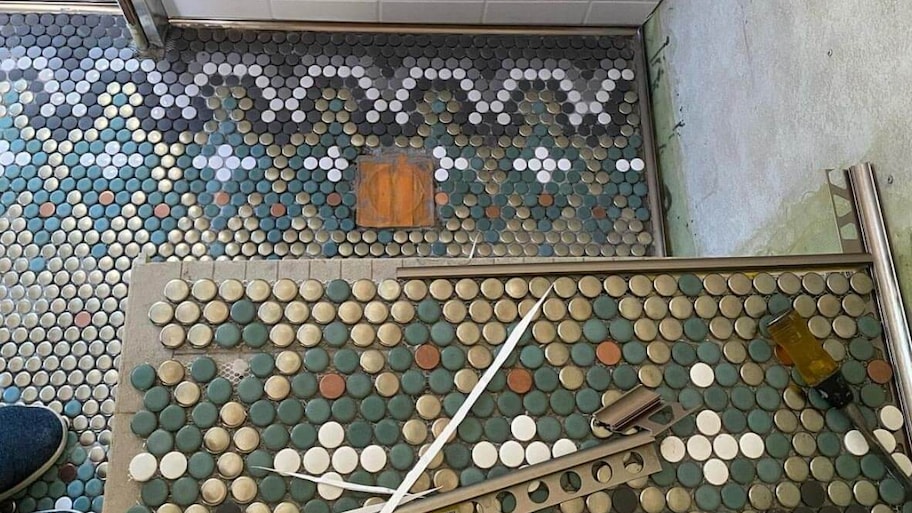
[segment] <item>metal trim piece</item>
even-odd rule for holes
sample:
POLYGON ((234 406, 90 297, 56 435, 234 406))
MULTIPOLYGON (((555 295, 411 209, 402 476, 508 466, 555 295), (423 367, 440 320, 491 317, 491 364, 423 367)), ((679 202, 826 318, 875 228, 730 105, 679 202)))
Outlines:
POLYGON ((669 256, 665 230, 665 222, 663 204, 662 184, 656 156, 655 137, 653 122, 649 70, 647 63, 647 57, 644 28, 640 27, 635 36, 637 46, 635 63, 638 80, 638 88, 641 129, 643 140, 647 187, 648 187, 650 215, 652 223, 653 247, 654 255, 658 257, 669 256))
POLYGON ((642 385, 637 385, 613 403, 597 411, 593 416, 595 422, 616 433, 622 433, 634 427, 650 432, 654 436, 659 436, 685 416, 691 413, 695 409, 685 409, 679 402, 664 402, 658 394, 642 385), (657 416, 662 416, 661 420, 652 420, 657 416))
MULTIPOLYGON (((906 417, 910 414, 912 406, 912 337, 894 264, 887 230, 881 207, 873 166, 869 163, 855 165, 849 169, 848 174, 861 230, 861 237, 867 250, 873 258, 873 276, 876 284, 875 294, 885 333, 885 345, 894 369, 900 405, 906 417)), ((906 443, 912 446, 908 429, 905 429, 906 443)))
POLYGON ((172 26, 184 28, 215 28, 241 30, 311 31, 334 32, 404 33, 447 33, 470 34, 512 34, 535 35, 610 35, 633 36, 637 33, 635 28, 613 27, 539 27, 499 25, 490 25, 480 26, 451 24, 411 24, 297 21, 275 20, 243 20, 205 19, 174 17, 169 20, 172 26))
POLYGON ((864 253, 836 254, 754 257, 686 258, 643 258, 577 261, 571 262, 545 262, 539 263, 532 259, 520 264, 505 264, 402 267, 397 270, 397 277, 401 279, 524 276, 537 275, 554 275, 633 272, 733 271, 782 269, 830 269, 835 268, 856 269, 870 265, 874 260, 871 255, 864 253))
POLYGON ((149 45, 154 48, 163 48, 165 44, 167 31, 169 27, 169 18, 165 8, 161 0, 119 0, 124 3, 131 3, 138 17, 139 24, 149 45))
POLYGON ((148 49, 149 44, 141 25, 138 15, 133 4, 132 0, 117 0, 121 10, 121 13, 124 17, 125 21, 133 39, 135 46, 141 51, 148 49))
POLYGON ((623 483, 661 470, 661 465, 655 452, 654 437, 646 432, 630 436, 610 439, 600 445, 541 463, 525 467, 496 478, 410 503, 396 509, 396 513, 425 513, 434 512, 449 513, 454 506, 473 501, 494 493, 512 491, 517 502, 516 511, 529 512, 623 483), (581 488, 576 493, 563 491, 559 483, 555 485, 554 480, 559 480, 562 473, 584 466, 593 465, 601 460, 609 460, 613 473, 611 479, 603 483, 594 479, 591 470, 576 472, 583 481, 581 488), (528 499, 528 482, 551 480, 549 499, 546 503, 531 503, 528 499), (637 451, 643 459, 643 468, 634 476, 624 476, 622 456, 628 451, 637 451))
POLYGON ((161 0, 118 0, 124 16, 138 49, 142 51, 153 49, 163 49, 165 42, 165 37, 170 26, 167 13, 161 0))
POLYGON ((852 253, 863 252, 864 248, 861 236, 857 212, 849 182, 845 170, 826 169, 825 174, 828 185, 837 231, 843 253, 852 253))
POLYGON ((121 15, 122 11, 115 2, 106 3, 60 2, 26 1, 0 1, 0 12, 9 13, 41 13, 64 14, 89 14, 112 15, 121 15))
POLYGON ((661 397, 656 393, 641 385, 638 385, 620 397, 613 403, 597 411, 594 416, 598 423, 605 425, 611 431, 622 432, 629 428, 632 422, 660 407, 662 403, 661 397))

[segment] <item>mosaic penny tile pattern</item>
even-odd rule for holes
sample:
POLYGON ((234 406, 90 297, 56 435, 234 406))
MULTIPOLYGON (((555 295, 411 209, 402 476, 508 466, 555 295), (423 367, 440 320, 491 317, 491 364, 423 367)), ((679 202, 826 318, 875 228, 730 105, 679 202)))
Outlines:
POLYGON ((508 37, 177 31, 163 60, 136 58, 122 20, 108 16, 0 14, 0 401, 47 404, 71 419, 73 438, 65 461, 18 500, 20 512, 57 508, 101 512, 121 351, 126 297, 134 259, 174 260, 357 256, 466 256, 476 247, 475 255, 645 255, 652 249, 632 40, 615 37, 508 37), (356 167, 360 158, 388 147, 433 158, 435 227, 419 230, 357 228, 356 167))
MULTIPOLYGON (((779 360, 765 336, 768 320, 791 307, 801 314, 854 387, 866 418, 903 468, 912 471, 904 441, 905 422, 891 390, 892 370, 882 351, 881 326, 873 314, 871 278, 861 272, 834 271, 821 273, 639 274, 537 278, 386 281, 356 280, 171 280, 150 299, 147 322, 173 357, 144 363, 130 370, 130 381, 143 403, 129 427, 145 446, 130 462, 130 474, 140 485, 134 513, 153 511, 346 511, 380 499, 270 473, 258 467, 271 467, 394 488, 458 408, 516 322, 553 283, 554 291, 523 341, 414 490, 472 484, 598 443, 609 434, 590 423, 591 414, 640 383, 696 411, 659 440, 663 471, 619 487, 560 505, 562 512, 815 511, 893 511, 903 503, 903 491, 841 413, 828 407, 818 394, 804 392, 797 372, 779 360)), ((510 498, 503 499, 500 511, 512 512, 510 498)))

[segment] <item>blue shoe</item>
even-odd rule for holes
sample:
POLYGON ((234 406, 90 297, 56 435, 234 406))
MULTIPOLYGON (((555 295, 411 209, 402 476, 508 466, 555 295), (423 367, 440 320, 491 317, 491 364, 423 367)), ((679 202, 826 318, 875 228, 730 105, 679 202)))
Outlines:
POLYGON ((9 405, 0 407, 0 503, 24 489, 38 479, 53 466, 65 450, 67 442, 67 425, 65 420, 47 407, 35 406, 9 405))

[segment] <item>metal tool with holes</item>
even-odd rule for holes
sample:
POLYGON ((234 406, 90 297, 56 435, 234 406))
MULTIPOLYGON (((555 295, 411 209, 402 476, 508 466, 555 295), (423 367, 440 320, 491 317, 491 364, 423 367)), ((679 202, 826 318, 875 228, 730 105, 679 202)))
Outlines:
POLYGON ((621 433, 633 428, 639 428, 657 436, 664 432, 679 420, 693 411, 684 408, 681 404, 674 402, 665 403, 658 394, 639 384, 622 396, 618 400, 596 412, 593 416, 594 422, 613 432, 621 433))
POLYGON ((411 503, 396 509, 397 513, 462 513, 468 511, 488 513, 497 513, 501 511, 504 499, 515 500, 513 511, 529 513, 581 497, 659 472, 661 467, 653 435, 644 432, 629 436, 613 438, 595 447, 566 455, 547 462, 526 467, 497 478, 411 503), (535 493, 543 487, 546 492, 535 493))

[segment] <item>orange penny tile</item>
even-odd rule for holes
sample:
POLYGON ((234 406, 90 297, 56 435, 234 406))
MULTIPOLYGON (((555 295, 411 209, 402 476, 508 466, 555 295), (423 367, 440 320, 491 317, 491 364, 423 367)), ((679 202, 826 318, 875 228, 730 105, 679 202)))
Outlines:
POLYGON ((415 353, 415 359, 418 366, 425 370, 431 370, 437 367, 440 361, 440 354, 438 349, 432 345, 428 344, 425 344, 418 347, 415 353))
POLYGON ((42 217, 49 217, 55 213, 56 209, 55 204, 48 202, 42 204, 39 208, 39 215, 42 217))
POLYGON ((889 383, 893 376, 893 370, 889 363, 883 360, 878 359, 870 362, 867 367, 867 372, 872 381, 881 384, 889 383))
POLYGON ((156 217, 163 218, 167 217, 170 213, 170 207, 166 204, 158 204, 154 209, 154 213, 156 217))
POLYGON ((604 341, 597 347, 596 352, 599 361, 606 365, 615 365, 620 361, 621 355, 621 349, 614 341, 604 341))
POLYGON ((285 205, 278 203, 271 205, 270 212, 272 216, 279 217, 285 215, 287 210, 285 205))
POLYGON ((528 370, 520 368, 509 370, 507 378, 507 384, 510 389, 511 390, 516 393, 521 394, 527 393, 532 388, 533 378, 531 374, 528 370))
POLYGON ((74 321, 77 327, 84 327, 88 326, 91 322, 91 313, 84 311, 77 313, 74 319, 74 321))
POLYGON ((319 389, 322 396, 328 399, 335 399, 342 396, 345 391, 345 379, 341 376, 337 374, 325 374, 320 380, 319 385, 319 389))

